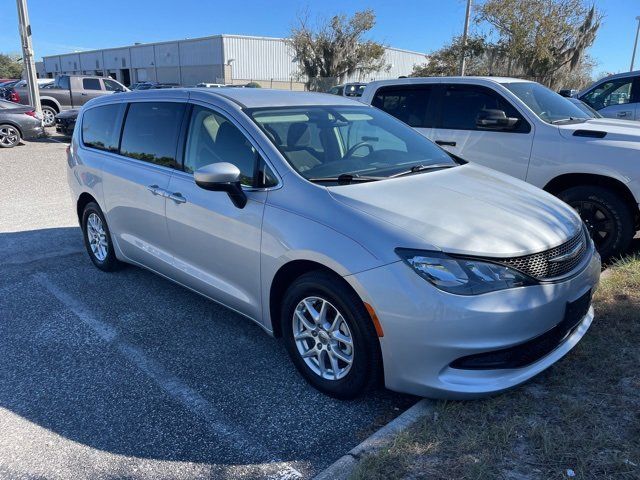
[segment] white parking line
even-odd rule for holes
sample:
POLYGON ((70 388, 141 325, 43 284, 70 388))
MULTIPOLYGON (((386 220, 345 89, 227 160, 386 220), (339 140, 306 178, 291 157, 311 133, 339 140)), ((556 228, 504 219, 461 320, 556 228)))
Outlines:
POLYGON ((287 480, 301 478, 302 474, 285 462, 281 462, 275 458, 264 448, 249 441, 250 437, 237 426, 232 426, 222 413, 196 391, 184 383, 177 377, 168 372, 158 363, 137 347, 120 338, 114 328, 99 319, 83 304, 75 298, 62 290, 43 273, 33 274, 34 279, 71 311, 87 326, 106 343, 112 346, 121 354, 156 383, 165 393, 183 406, 201 420, 232 449, 243 455, 249 455, 254 459, 259 458, 268 462, 261 466, 266 472, 276 467, 276 473, 269 478, 281 480, 287 480))
POLYGON ((67 144, 71 142, 67 141, 61 141, 54 138, 51 138, 50 136, 46 138, 51 141, 53 141, 58 143, 67 144))

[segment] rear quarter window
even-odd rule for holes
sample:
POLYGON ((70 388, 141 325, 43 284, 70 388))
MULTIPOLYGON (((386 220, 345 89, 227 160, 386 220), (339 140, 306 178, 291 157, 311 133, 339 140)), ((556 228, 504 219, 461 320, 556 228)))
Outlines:
POLYGON ((123 103, 112 104, 99 106, 89 109, 84 112, 82 120, 82 141, 85 147, 112 152, 118 152, 118 146, 122 120, 126 106, 127 105, 123 103))

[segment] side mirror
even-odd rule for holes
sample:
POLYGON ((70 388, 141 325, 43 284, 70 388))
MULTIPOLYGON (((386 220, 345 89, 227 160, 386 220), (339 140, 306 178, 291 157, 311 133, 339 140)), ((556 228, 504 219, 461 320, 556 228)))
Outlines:
POLYGON ((485 109, 480 112, 476 120, 476 124, 480 129, 508 130, 513 129, 517 123, 519 119, 515 118, 507 117, 505 112, 503 110, 493 109, 485 109))
POLYGON ((221 191, 226 192, 235 206, 243 209, 247 202, 247 198, 241 186, 240 179, 241 172, 235 165, 225 162, 220 162, 207 165, 197 169, 194 173, 194 179, 196 184, 201 188, 211 191, 221 191))

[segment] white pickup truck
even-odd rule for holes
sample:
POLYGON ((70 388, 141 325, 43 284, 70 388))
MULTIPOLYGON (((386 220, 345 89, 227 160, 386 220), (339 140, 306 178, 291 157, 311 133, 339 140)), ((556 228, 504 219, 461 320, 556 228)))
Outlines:
POLYGON ((368 83, 360 100, 383 110, 408 124, 446 150, 466 161, 477 163, 507 173, 553 193, 575 208, 581 215, 604 259, 620 254, 626 250, 639 227, 640 219, 640 123, 606 118, 589 118, 574 104, 538 83, 510 78, 488 77, 439 77, 435 78, 408 78, 368 83))

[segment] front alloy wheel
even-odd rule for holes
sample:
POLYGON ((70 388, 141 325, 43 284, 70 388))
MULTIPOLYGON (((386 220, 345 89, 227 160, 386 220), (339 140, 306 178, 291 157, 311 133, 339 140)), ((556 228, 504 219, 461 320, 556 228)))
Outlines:
POLYGON ((375 386, 382 377, 382 363, 380 345, 372 319, 356 292, 340 276, 324 271, 312 271, 298 277, 288 288, 282 301, 280 323, 284 343, 291 360, 304 378, 317 389, 331 396, 342 399, 350 399, 375 386))
POLYGON ((559 194, 559 198, 564 201, 576 210, 585 224, 594 243, 604 262, 625 252, 629 245, 635 233, 634 217, 626 201, 617 193, 607 188, 594 185, 584 185, 567 189, 559 194))
POLYGON ((354 357, 354 347, 350 329, 343 316, 338 309, 325 299, 318 297, 307 297, 300 301, 296 307, 293 317, 293 332, 298 352, 308 367, 317 375, 324 379, 331 380, 338 380, 345 377, 350 371, 354 357))

